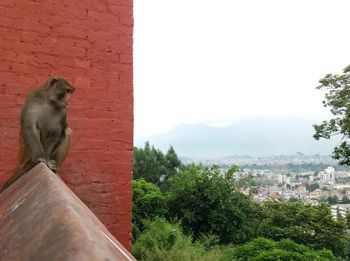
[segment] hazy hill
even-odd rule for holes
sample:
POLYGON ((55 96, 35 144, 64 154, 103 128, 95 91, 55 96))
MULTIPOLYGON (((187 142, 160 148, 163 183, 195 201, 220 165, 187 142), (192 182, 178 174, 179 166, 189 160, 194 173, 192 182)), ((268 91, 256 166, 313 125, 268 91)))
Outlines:
POLYGON ((309 120, 301 119, 258 119, 254 120, 248 120, 235 123, 230 126, 222 128, 199 125, 181 125, 174 128, 168 132, 156 135, 143 139, 135 139, 135 146, 143 146, 147 140, 157 148, 166 151, 172 144, 178 155, 193 158, 212 158, 221 157, 238 154, 257 156, 278 155, 283 154, 287 155, 299 152, 307 154, 319 154, 330 155, 336 142, 324 140, 317 141, 312 138, 314 132, 312 124, 317 123, 309 120))

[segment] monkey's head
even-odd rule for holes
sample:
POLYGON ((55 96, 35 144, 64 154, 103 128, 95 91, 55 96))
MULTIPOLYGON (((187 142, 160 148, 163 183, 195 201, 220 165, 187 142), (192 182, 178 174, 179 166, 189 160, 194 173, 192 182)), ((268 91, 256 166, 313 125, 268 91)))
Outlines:
POLYGON ((75 89, 72 85, 72 84, 62 77, 54 76, 56 77, 50 77, 50 78, 44 86, 44 87, 47 91, 50 102, 54 104, 58 107, 62 109, 63 109, 67 108, 70 104, 71 100, 71 96, 75 89))

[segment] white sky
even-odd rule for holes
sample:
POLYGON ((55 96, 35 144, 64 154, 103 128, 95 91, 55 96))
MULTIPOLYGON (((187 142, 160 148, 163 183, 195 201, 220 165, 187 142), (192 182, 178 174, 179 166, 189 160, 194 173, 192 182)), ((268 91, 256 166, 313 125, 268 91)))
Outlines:
POLYGON ((134 37, 135 137, 142 137, 165 131, 179 124, 186 123, 202 123, 220 125, 246 118, 259 117, 314 117, 326 114, 327 110, 322 105, 323 93, 315 89, 319 80, 328 73, 338 73, 350 63, 350 1, 332 0, 243 0, 134 0, 134 14, 135 24, 134 37))

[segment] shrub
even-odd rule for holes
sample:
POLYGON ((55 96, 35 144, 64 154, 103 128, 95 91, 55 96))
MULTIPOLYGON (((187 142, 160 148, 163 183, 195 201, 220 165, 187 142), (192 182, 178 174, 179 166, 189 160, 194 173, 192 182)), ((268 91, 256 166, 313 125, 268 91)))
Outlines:
POLYGON ((144 231, 137 240, 134 245, 132 253, 138 260, 153 261, 188 261, 192 260, 205 261, 220 260, 220 255, 219 250, 206 251, 203 245, 197 243, 193 243, 191 236, 185 236, 182 232, 179 224, 170 224, 161 218, 157 218, 153 221, 145 222, 145 229, 144 231))
POLYGON ((311 260, 320 261, 331 260, 335 260, 334 256, 330 250, 314 250, 303 245, 294 242, 288 239, 285 239, 278 242, 269 239, 263 238, 257 238, 245 244, 238 246, 234 246, 228 247, 222 251, 221 261, 247 260, 254 261, 264 261, 285 260, 287 261, 291 260, 298 261, 311 260))

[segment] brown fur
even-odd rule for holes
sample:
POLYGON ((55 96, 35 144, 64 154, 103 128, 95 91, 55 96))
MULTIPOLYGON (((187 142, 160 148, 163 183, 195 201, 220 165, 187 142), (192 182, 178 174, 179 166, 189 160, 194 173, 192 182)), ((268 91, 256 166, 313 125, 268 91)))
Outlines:
POLYGON ((67 126, 66 115, 66 110, 70 102, 70 97, 75 89, 68 81, 60 77, 52 77, 44 84, 39 88, 32 91, 27 97, 23 108, 21 112, 21 128, 19 142, 19 146, 18 161, 16 169, 13 175, 6 181, 1 190, 2 191, 8 187, 39 162, 43 162, 52 170, 56 172, 65 159, 68 153, 70 145, 72 130, 67 126))

